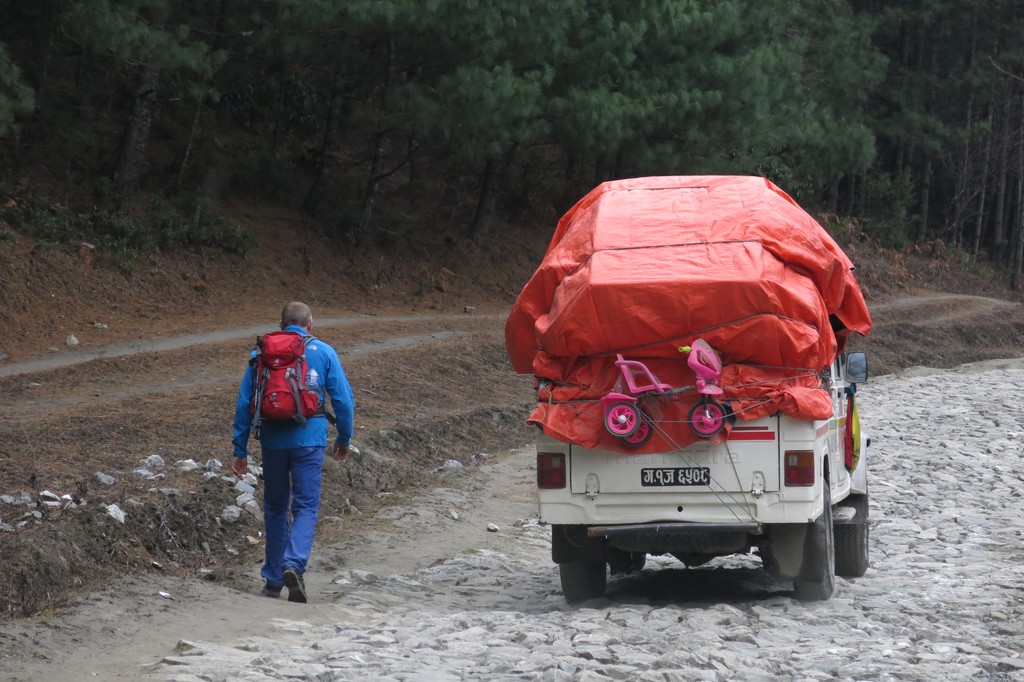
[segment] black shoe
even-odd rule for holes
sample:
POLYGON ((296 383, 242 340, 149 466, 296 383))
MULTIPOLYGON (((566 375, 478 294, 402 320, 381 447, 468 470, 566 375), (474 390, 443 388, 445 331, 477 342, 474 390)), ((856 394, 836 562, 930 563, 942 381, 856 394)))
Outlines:
POLYGON ((296 568, 289 568, 284 571, 283 577, 285 585, 289 589, 288 602, 306 603, 307 599, 303 579, 296 568))
POLYGON ((280 595, 282 590, 282 586, 273 586, 268 583, 264 585, 261 591, 262 596, 273 598, 277 599, 280 595))

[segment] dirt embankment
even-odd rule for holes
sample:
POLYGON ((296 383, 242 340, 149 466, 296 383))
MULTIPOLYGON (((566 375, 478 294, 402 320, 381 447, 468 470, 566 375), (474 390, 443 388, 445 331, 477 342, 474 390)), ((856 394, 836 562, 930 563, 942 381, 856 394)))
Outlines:
POLYGON ((327 471, 327 514, 377 505, 377 493, 402 489, 449 458, 468 462, 473 455, 526 441, 522 406, 530 397, 529 380, 511 375, 504 360, 500 318, 543 253, 544 242, 509 226, 509 238, 486 249, 438 234, 384 251, 344 249, 294 213, 278 208, 239 203, 223 206, 226 212, 255 231, 262 247, 246 258, 223 253, 155 254, 126 263, 110 261, 87 247, 42 245, 12 229, 0 244, 0 495, 12 496, 14 504, 0 503, 0 522, 17 530, 0 532, 0 568, 8 578, 0 589, 0 618, 20 617, 55 605, 116 575, 154 570, 190 575, 203 568, 209 580, 230 581, 259 554, 259 522, 246 516, 229 529, 217 519, 239 494, 228 485, 172 466, 180 460, 229 462, 230 424, 237 387, 254 334, 273 330, 283 302, 304 299, 315 309, 315 332, 339 350, 358 400, 356 441, 363 455, 327 471), (137 478, 132 471, 153 454, 167 463, 156 480, 137 478), (88 502, 76 509, 51 508, 39 500, 43 490, 88 502), (105 512, 108 504, 127 511, 123 525, 105 512), (111 486, 98 481, 97 472, 118 479, 111 486))

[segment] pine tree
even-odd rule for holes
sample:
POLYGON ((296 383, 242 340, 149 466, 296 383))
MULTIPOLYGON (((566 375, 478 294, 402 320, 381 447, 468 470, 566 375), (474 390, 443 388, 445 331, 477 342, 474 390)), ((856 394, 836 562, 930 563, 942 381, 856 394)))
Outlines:
POLYGON ((0 138, 18 131, 18 117, 31 111, 34 106, 34 94, 31 88, 23 82, 21 71, 11 59, 4 45, 0 42, 0 138))

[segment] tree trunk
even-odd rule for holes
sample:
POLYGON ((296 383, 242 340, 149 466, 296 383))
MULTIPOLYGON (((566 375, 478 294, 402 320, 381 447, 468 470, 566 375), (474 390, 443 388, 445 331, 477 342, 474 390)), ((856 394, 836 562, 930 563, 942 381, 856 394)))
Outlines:
POLYGON ((486 161, 479 197, 471 226, 472 239, 478 245, 484 245, 489 237, 490 221, 496 194, 495 189, 498 161, 492 158, 486 161))
POLYGON ((347 103, 354 84, 348 83, 343 87, 340 82, 340 60, 335 66, 324 134, 317 157, 313 180, 305 198, 302 203, 302 208, 306 213, 313 215, 321 203, 326 191, 325 186, 328 173, 332 165, 332 154, 338 143, 339 138, 340 122, 344 118, 347 103))
POLYGON ((378 187, 381 175, 380 171, 385 135, 383 131, 378 131, 375 136, 372 151, 368 182, 363 201, 362 210, 357 236, 357 243, 363 244, 368 242, 373 234, 372 220, 378 187))
POLYGON ((828 185, 826 189, 826 205, 830 213, 834 215, 838 215, 839 209, 839 190, 840 178, 834 178, 828 185))
POLYGON ((973 96, 969 96, 966 107, 965 139, 963 145, 961 163, 954 176, 954 203, 948 231, 947 233, 949 244, 956 247, 962 246, 963 240, 964 217, 968 200, 968 189, 971 160, 971 128, 973 124, 973 96))
MULTIPOLYGON (((971 186, 972 151, 975 97, 973 93, 968 96, 966 107, 962 163, 954 179, 954 208, 951 227, 951 244, 964 249, 966 243, 965 226, 968 207, 971 202, 971 186)), ((977 9, 972 9, 969 30, 970 39, 965 68, 969 72, 975 62, 977 54, 977 9)))
POLYGON ((932 176, 932 164, 931 155, 926 156, 924 168, 922 174, 920 197, 920 212, 918 229, 916 238, 916 242, 920 244, 926 240, 928 232, 928 219, 930 196, 930 188, 932 176))
POLYGON ((201 98, 197 105, 191 128, 183 157, 175 183, 174 188, 175 193, 179 192, 181 187, 187 166, 189 162, 201 115, 203 101, 201 98))
POLYGON ((137 184, 141 166, 148 140, 156 98, 156 92, 160 70, 155 64, 148 63, 143 66, 135 91, 131 110, 113 176, 114 182, 120 189, 129 191, 135 188, 137 184))
POLYGON ((1019 290, 1021 283, 1022 266, 1024 268, 1024 90, 1022 90, 1021 105, 1021 118, 1018 139, 1018 166, 1016 195, 1017 203, 1017 213, 1011 241, 1014 245, 1012 261, 1012 271, 1010 285, 1013 290, 1019 290))
POLYGON ((581 165, 580 156, 570 150, 566 154, 564 176, 560 200, 562 204, 558 207, 564 211, 578 200, 580 195, 579 188, 580 183, 579 178, 579 169, 581 165))
POLYGON ((988 127, 983 155, 980 177, 977 179, 979 196, 977 214, 971 248, 971 254, 976 257, 979 253, 984 223, 989 169, 991 155, 993 122, 994 118, 994 106, 989 110, 988 127))
POLYGON ((595 159, 593 180, 590 187, 595 187, 609 180, 611 175, 609 168, 611 161, 605 156, 603 155, 595 159))
POLYGON ((1004 251, 1006 234, 1005 227, 1007 220, 1005 203, 1007 188, 1010 138, 1010 121, 1012 114, 1009 106, 1005 105, 1001 123, 1001 129, 998 138, 1000 142, 997 152, 997 165, 996 202, 993 214, 992 241, 993 249, 997 252, 1004 251))
POLYGON ((471 228, 472 239, 479 246, 485 245, 489 237, 491 219, 498 191, 506 179, 507 173, 513 162, 518 146, 514 144, 499 158, 491 158, 486 161, 480 195, 475 212, 471 228))
POLYGON ((275 102, 270 117, 271 121, 270 144, 269 150, 276 153, 283 131, 286 107, 288 75, 290 64, 287 58, 281 55, 279 49, 272 61, 271 74, 276 70, 276 76, 268 77, 276 80, 275 102))
POLYGON ((40 47, 37 58, 39 67, 35 70, 32 85, 35 92, 33 112, 21 129, 20 142, 15 148, 16 167, 20 167, 22 160, 22 153, 27 149, 32 147, 46 135, 45 112, 49 95, 50 79, 50 68, 53 62, 53 55, 56 48, 52 30, 48 37, 40 47))
POLYGON ((377 131, 374 138, 369 176, 364 197, 362 214, 357 232, 357 243, 367 243, 373 234, 372 219, 379 182, 382 178, 380 170, 385 134, 383 127, 383 115, 390 86, 394 52, 394 37, 389 35, 387 45, 384 77, 381 90, 377 126, 377 131))
POLYGON ((419 166, 416 160, 416 152, 419 146, 414 138, 411 134, 407 139, 407 154, 409 167, 406 185, 414 190, 413 196, 418 196, 415 191, 418 187, 419 173, 419 166))

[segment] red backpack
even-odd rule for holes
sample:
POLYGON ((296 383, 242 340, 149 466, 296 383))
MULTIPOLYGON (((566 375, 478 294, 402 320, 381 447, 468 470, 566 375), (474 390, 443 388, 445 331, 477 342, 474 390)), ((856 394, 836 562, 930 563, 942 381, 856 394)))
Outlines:
POLYGON ((311 335, 303 336, 294 332, 274 332, 257 338, 254 357, 250 362, 255 371, 255 390, 250 406, 254 431, 258 438, 261 422, 294 422, 304 427, 309 418, 317 414, 321 405, 319 388, 306 385, 307 364, 305 354, 306 345, 314 339, 311 335))

